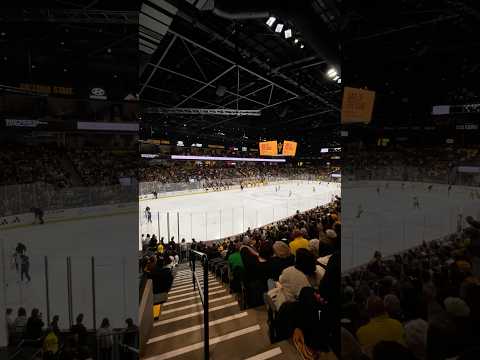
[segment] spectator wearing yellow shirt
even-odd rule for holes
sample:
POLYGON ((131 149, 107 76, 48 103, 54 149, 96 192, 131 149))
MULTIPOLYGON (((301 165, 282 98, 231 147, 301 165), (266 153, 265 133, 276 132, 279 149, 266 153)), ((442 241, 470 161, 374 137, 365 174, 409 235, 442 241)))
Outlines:
POLYGON ((45 356, 46 359, 51 359, 57 354, 59 347, 59 341, 58 337, 55 333, 55 331, 51 328, 49 328, 43 342, 43 349, 45 356))
POLYGON ((164 253, 164 246, 162 242, 157 246, 157 253, 162 254, 164 253))
POLYGON ((356 333, 358 341, 366 353, 370 353, 376 344, 382 341, 395 341, 402 345, 405 345, 405 335, 403 325, 397 320, 390 318, 386 312, 383 300, 377 296, 370 296, 367 301, 367 309, 371 320, 365 325, 359 328, 356 333))
POLYGON ((291 236, 295 239, 289 243, 289 246, 293 255, 295 255, 297 250, 301 248, 303 248, 308 250, 308 247, 309 241, 304 238, 306 231, 296 230, 293 232, 293 236, 291 236))

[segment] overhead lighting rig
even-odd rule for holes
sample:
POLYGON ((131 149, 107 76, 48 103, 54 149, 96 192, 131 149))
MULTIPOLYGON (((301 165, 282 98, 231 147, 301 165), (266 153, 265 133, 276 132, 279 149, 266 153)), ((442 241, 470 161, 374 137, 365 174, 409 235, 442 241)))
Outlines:
POLYGON ((233 116, 261 116, 261 111, 259 110, 218 109, 191 108, 167 108, 155 107, 145 108, 144 114, 170 114, 193 115, 210 115, 233 116))

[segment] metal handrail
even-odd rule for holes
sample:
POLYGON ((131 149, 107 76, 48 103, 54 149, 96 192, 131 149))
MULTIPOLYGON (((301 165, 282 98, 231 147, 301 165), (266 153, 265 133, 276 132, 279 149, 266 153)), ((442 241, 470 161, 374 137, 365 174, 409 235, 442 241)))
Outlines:
POLYGON ((197 290, 198 285, 198 290, 203 306, 204 332, 204 359, 207 360, 209 359, 209 303, 208 299, 209 295, 208 282, 208 256, 204 253, 191 249, 190 250, 190 266, 192 271, 193 277, 192 276, 194 290, 197 290), (195 269, 195 263, 198 256, 202 264, 203 270, 203 293, 201 290, 201 285, 197 277, 195 269))

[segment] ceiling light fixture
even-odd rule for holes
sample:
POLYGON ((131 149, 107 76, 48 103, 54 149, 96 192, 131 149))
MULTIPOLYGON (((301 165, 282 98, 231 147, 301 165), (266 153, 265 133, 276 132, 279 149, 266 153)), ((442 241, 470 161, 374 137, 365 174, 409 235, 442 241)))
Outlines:
POLYGON ((296 45, 299 41, 299 39, 295 39, 294 42, 296 45))
POLYGON ((285 39, 291 38, 292 36, 292 30, 290 29, 286 29, 284 33, 285 39))
POLYGON ((333 78, 337 76, 337 71, 333 68, 329 69, 327 72, 327 76, 331 78, 333 78))
POLYGON ((277 24, 276 29, 275 27, 275 32, 280 33, 282 30, 284 26, 283 24, 277 24))
POLYGON ((300 48, 303 49, 304 47, 303 43, 302 45, 301 43, 300 48))
POLYGON ((274 23, 275 23, 276 19, 275 17, 271 16, 266 22, 267 25, 271 27, 274 23))

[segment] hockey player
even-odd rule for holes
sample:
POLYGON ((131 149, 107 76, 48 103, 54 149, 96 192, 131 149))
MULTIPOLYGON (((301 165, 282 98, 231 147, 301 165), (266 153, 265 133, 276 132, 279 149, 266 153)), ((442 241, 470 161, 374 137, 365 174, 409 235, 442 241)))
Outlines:
POLYGON ((419 209, 420 207, 419 200, 417 196, 414 196, 413 199, 413 206, 415 209, 419 209))
POLYGON ((37 224, 37 220, 39 224, 44 224, 44 220, 43 218, 44 214, 43 210, 37 207, 33 207, 32 209, 31 207, 31 212, 33 212, 34 216, 34 224, 37 224))
POLYGON ((463 225, 462 227, 463 223, 463 216, 462 214, 458 214, 457 219, 457 233, 461 233, 462 231, 463 225))
POLYGON ((360 218, 363 212, 363 208, 361 204, 359 204, 358 207, 357 212, 357 216, 355 217, 360 218))
POLYGON ((427 189, 428 189, 429 192, 431 192, 433 185, 429 185, 427 189))

